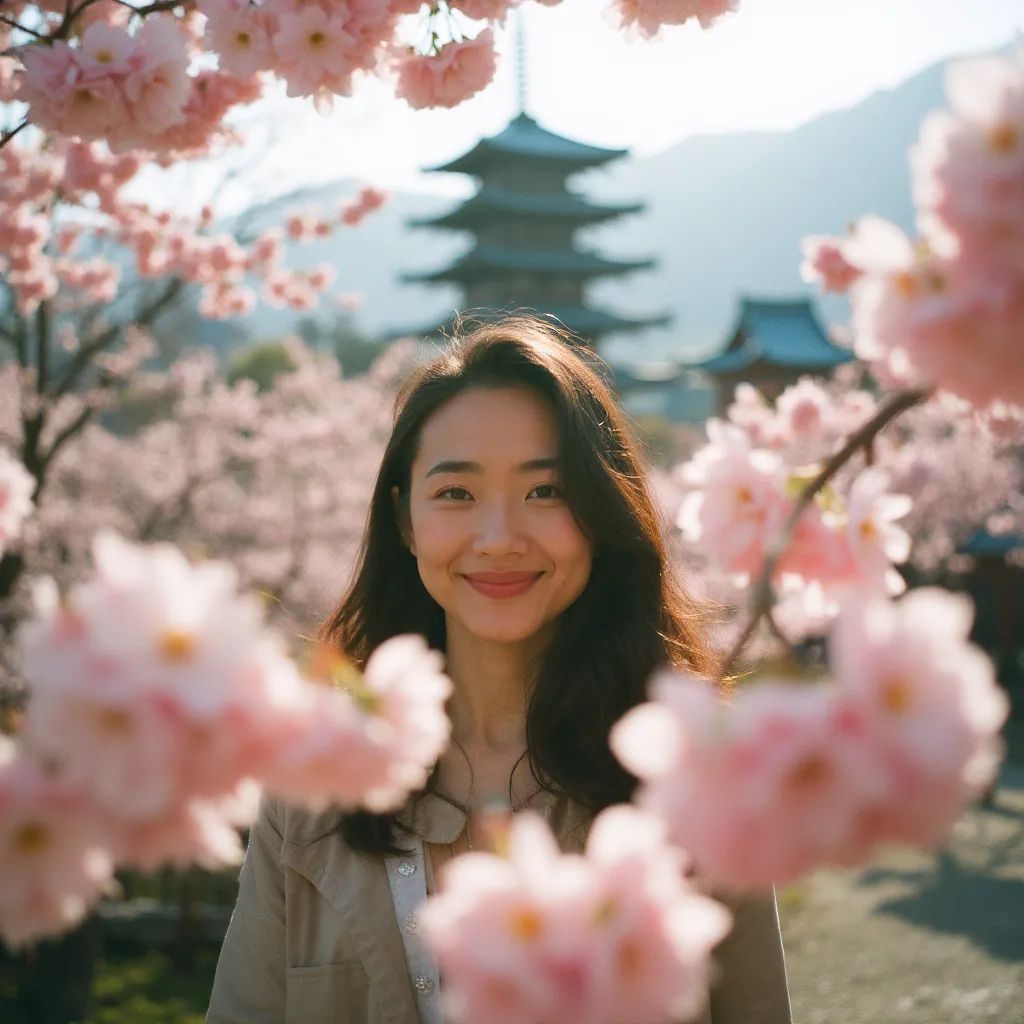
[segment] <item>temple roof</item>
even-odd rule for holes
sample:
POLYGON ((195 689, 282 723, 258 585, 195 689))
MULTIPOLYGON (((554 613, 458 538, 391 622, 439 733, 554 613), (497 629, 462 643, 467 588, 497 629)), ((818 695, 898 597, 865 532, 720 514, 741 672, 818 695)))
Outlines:
POLYGON ((555 217, 569 218, 582 223, 592 223, 643 210, 643 203, 616 204, 596 204, 575 193, 527 193, 485 185, 477 193, 460 205, 442 215, 410 220, 409 225, 415 227, 447 227, 458 228, 482 221, 493 220, 496 215, 506 214, 544 218, 555 217))
POLYGON ((694 366, 711 374, 740 372, 757 363, 790 369, 827 369, 854 359, 853 353, 832 343, 815 315, 810 300, 773 301, 742 298, 739 316, 726 349, 720 354, 694 366))
POLYGON ((583 144, 548 131, 540 127, 535 120, 522 112, 502 131, 496 135, 480 140, 470 151, 444 164, 426 170, 464 173, 477 175, 496 160, 501 161, 512 155, 520 161, 535 161, 567 165, 573 170, 599 165, 626 154, 625 149, 607 149, 583 144))
POLYGON ((478 244, 452 264, 437 271, 403 274, 402 281, 415 283, 477 280, 491 276, 496 271, 520 271, 564 274, 591 277, 613 275, 652 267, 655 261, 648 259, 620 261, 606 259, 594 253, 569 249, 518 249, 486 244, 478 244))

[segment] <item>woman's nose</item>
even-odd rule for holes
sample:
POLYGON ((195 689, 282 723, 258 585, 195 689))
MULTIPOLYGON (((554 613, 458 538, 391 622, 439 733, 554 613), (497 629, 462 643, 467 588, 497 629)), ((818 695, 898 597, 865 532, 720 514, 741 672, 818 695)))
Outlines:
POLYGON ((494 502, 482 508, 473 542, 474 553, 480 555, 497 556, 524 552, 526 548, 526 539, 523 534, 518 516, 503 502, 494 502))

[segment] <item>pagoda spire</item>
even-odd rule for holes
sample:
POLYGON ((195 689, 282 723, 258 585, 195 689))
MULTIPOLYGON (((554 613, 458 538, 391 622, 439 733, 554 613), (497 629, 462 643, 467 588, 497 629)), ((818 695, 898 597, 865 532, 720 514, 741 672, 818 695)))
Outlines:
POLYGON ((515 23, 516 57, 517 115, 523 115, 527 113, 527 36, 526 15, 521 5, 514 12, 515 23))

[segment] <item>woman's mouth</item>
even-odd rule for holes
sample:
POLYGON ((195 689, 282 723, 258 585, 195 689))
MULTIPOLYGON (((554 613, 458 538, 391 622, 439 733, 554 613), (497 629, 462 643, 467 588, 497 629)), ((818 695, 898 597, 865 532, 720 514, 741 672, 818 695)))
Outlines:
POLYGON ((518 596, 528 590, 544 573, 538 572, 481 572, 483 573, 463 574, 464 578, 471 587, 483 595, 494 598, 509 598, 518 596))

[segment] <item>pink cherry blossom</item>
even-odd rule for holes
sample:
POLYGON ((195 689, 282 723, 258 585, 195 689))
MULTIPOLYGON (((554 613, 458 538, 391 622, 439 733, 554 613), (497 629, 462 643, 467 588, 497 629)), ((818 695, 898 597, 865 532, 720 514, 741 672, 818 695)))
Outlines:
POLYGON ((0 556, 19 536, 23 524, 33 509, 32 497, 35 487, 35 480, 22 464, 0 449, 0 556))
POLYGON ((208 19, 205 37, 206 45, 218 55, 219 65, 224 70, 244 78, 268 67, 272 60, 269 22, 262 8, 246 3, 208 3, 200 5, 208 19))
POLYGON ((492 80, 495 70, 494 32, 488 27, 472 39, 448 43, 435 55, 405 55, 396 59, 397 84, 396 93, 412 107, 418 109, 429 107, 452 107, 484 89, 492 80))
POLYGON ((804 280, 809 282, 820 281, 825 292, 845 293, 860 276, 862 272, 859 268, 849 262, 844 252, 844 240, 825 236, 809 236, 802 241, 804 261, 801 267, 801 273, 804 280))
POLYGON ((351 66, 348 55, 354 47, 355 39, 347 30, 342 16, 332 16, 318 6, 304 7, 283 20, 273 36, 273 44, 277 59, 277 68, 288 84, 288 96, 314 95, 321 89, 347 96, 351 88, 351 66))
POLYGON ((972 612, 966 597, 923 587, 893 604, 880 600, 853 599, 844 609, 833 632, 831 662, 845 702, 866 720, 878 760, 890 776, 895 793, 866 819, 862 827, 872 841, 895 841, 931 847, 940 845, 970 798, 977 796, 991 780, 1001 754, 999 732, 1008 712, 1007 698, 995 682, 990 660, 968 641, 972 612))
POLYGON ((706 680, 665 672, 652 681, 651 702, 633 709, 613 728, 610 745, 623 764, 642 780, 637 802, 664 819, 673 839, 690 852, 700 873, 729 888, 759 888, 792 879, 825 864, 862 865, 879 844, 896 842, 933 848, 944 840, 967 802, 990 782, 1000 756, 999 730, 1009 709, 1006 697, 995 684, 989 660, 967 640, 971 611, 964 598, 924 588, 895 603, 856 595, 845 603, 833 632, 830 656, 833 684, 814 686, 766 676, 743 684, 725 699, 706 680))
POLYGON ((0 887, 0 939, 12 947, 62 932, 80 921, 87 911, 113 885, 113 862, 107 847, 108 827, 82 793, 67 785, 59 776, 5 736, 0 736, 0 869, 5 883, 0 887))
POLYGON ((712 551, 717 562, 729 572, 748 576, 757 573, 763 564, 765 543, 785 520, 789 505, 782 488, 783 463, 775 453, 752 449, 740 431, 712 420, 707 427, 711 443, 697 454, 685 468, 684 479, 694 490, 684 499, 677 523, 690 540, 699 541, 712 551))
POLYGON ((951 109, 931 113, 922 126, 920 140, 911 155, 915 202, 919 208, 923 235, 936 250, 953 257, 957 275, 965 284, 983 288, 997 288, 1010 275, 1019 279, 1024 258, 1024 51, 1015 55, 972 58, 951 62, 946 74, 946 90, 951 109))
POLYGON ((877 590, 880 585, 891 594, 900 593, 905 589, 905 583, 891 565, 906 562, 911 550, 911 537, 894 521, 907 515, 913 505, 907 495, 889 493, 890 479, 886 471, 877 468, 866 470, 858 475, 850 490, 846 509, 845 549, 851 560, 851 582, 859 583, 865 590, 877 590))
POLYGON ((478 20, 486 20, 498 22, 504 21, 510 9, 518 5, 521 0, 452 0, 451 7, 470 18, 478 20))
POLYGON ((614 10, 622 27, 627 29, 634 28, 644 37, 653 37, 664 26, 682 25, 694 18, 706 30, 725 14, 737 10, 740 0, 614 0, 614 10))
POLYGON ((138 147, 183 120, 189 89, 187 40, 173 16, 159 16, 146 19, 135 35, 99 21, 87 27, 77 48, 59 39, 48 46, 30 46, 23 54, 25 75, 20 98, 30 105, 30 119, 44 129, 82 138, 106 138, 114 149, 138 147))
MULTIPOLYGON (((237 594, 237 572, 222 562, 192 564, 172 545, 136 546, 107 531, 93 541, 94 578, 77 586, 68 598, 87 639, 90 656, 105 667, 97 683, 112 693, 141 691, 179 693, 196 709, 214 708, 246 683, 232 671, 263 643, 263 608, 254 596, 237 594)), ((40 609, 44 618, 25 633, 26 665, 35 687, 64 690, 80 684, 64 675, 64 666, 47 638, 53 629, 60 628, 60 611, 52 606, 40 609)))
POLYGON ((635 1024, 692 1016, 707 999, 708 955, 728 929, 729 917, 723 907, 692 891, 684 879, 682 854, 666 845, 662 826, 635 808, 616 806, 604 811, 595 821, 584 854, 561 854, 546 824, 530 812, 516 817, 508 828, 508 857, 474 852, 455 859, 443 872, 440 893, 429 899, 422 912, 424 927, 447 980, 446 1004, 453 1019, 471 1021, 600 1024, 635 1024))
POLYGON ((944 389, 982 409, 994 403, 1024 408, 1024 377, 1018 372, 1019 340, 1024 319, 1024 106, 1024 48, 1013 56, 981 58, 954 63, 947 76, 948 110, 933 112, 925 121, 911 160, 921 239, 917 243, 878 218, 863 218, 842 246, 842 257, 862 273, 850 287, 855 352, 869 362, 882 383, 944 389))
POLYGON ((731 889, 762 888, 796 878, 824 863, 853 863, 862 853, 857 827, 864 809, 887 795, 888 778, 875 764, 864 726, 855 715, 847 714, 829 690, 768 680, 743 685, 727 704, 708 681, 665 673, 651 683, 652 702, 630 712, 612 729, 611 749, 644 783, 637 797, 640 806, 664 818, 672 838, 692 854, 698 873, 731 889))
POLYGON ((441 672, 441 655, 428 650, 421 637, 395 637, 380 646, 369 659, 364 676, 342 662, 329 661, 335 686, 313 687, 308 700, 282 725, 279 747, 265 774, 267 787, 291 800, 315 807, 334 801, 351 806, 360 803, 374 810, 392 809, 425 783, 428 771, 446 747, 451 727, 443 707, 451 691, 451 683, 441 672))

